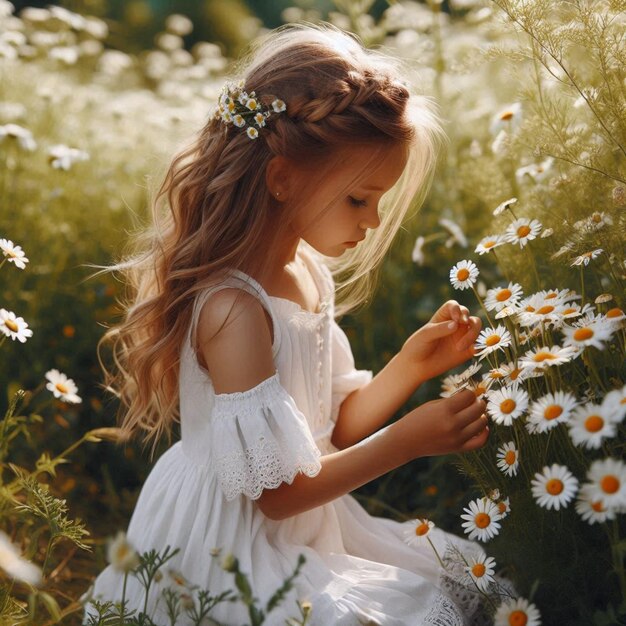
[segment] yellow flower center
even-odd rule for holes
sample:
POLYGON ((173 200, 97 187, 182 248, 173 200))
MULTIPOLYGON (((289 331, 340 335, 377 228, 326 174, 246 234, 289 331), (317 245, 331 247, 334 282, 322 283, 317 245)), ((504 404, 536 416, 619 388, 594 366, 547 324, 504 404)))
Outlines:
POLYGON ((561 480, 554 478, 547 481, 546 486, 546 491, 551 495, 558 495, 564 490, 564 486, 561 480))
POLYGON ((5 320, 4 321, 4 325, 8 327, 10 331, 15 332, 19 331, 18 330, 18 326, 16 322, 12 320, 8 319, 7 319, 5 320))
POLYGON ((549 421, 558 418, 563 412, 563 408, 558 405, 549 405, 544 412, 544 418, 549 421))
POLYGON ((485 565, 482 563, 477 563, 473 565, 471 570, 474 577, 479 578, 485 575, 486 569, 485 565))
POLYGON ((496 242, 495 240, 492 240, 485 242, 483 245, 484 248, 490 248, 494 246, 495 246, 496 242))
POLYGON ((509 626, 526 626, 527 622, 528 622, 528 618, 527 614, 523 611, 519 610, 514 610, 509 616, 509 626))
POLYGON ((481 512, 475 515, 475 524, 477 528, 483 529, 489 526, 491 522, 490 516, 485 513, 481 512))
POLYGON ((530 305, 528 305, 525 307, 525 311, 530 312, 534 312, 535 310, 535 308, 530 305))
POLYGON ((486 346, 490 346, 489 347, 493 346, 497 344, 501 341, 501 337, 496 334, 495 334, 488 336, 485 342, 486 346))
POLYGON ((509 121, 513 118, 514 114, 514 112, 512 111, 505 111, 505 112, 501 114, 500 119, 503 121, 509 121))
POLYGON ((602 417, 597 415, 590 415, 585 421, 584 425, 586 430, 593 433, 600 431, 604 425, 604 421, 602 417))
POLYGON ((596 212, 595 211, 592 215, 592 221, 596 223, 600 223, 602 221, 602 217, 600 213, 596 212))
POLYGON ((511 466, 515 464, 517 456, 515 451, 511 450, 508 450, 505 455, 504 459, 507 464, 511 466))
POLYGON ((620 317, 624 315, 624 313, 622 309, 615 307, 617 308, 613 308, 608 311, 607 310, 606 317, 609 318, 616 318, 620 317))
POLYGON ((470 271, 465 268, 458 270, 457 275, 457 279, 460 281, 466 281, 470 274, 470 271))
POLYGON ((505 502, 501 502, 497 504, 500 514, 504 514, 506 512, 507 508, 507 506, 505 502))
POLYGON ((591 503, 591 507, 595 512, 600 513, 605 511, 605 509, 601 501, 596 501, 591 503))
POLYGON ((562 314, 565 315, 575 312, 577 310, 574 308, 569 307, 571 308, 567 308, 562 311, 562 314))
POLYGON ((427 523, 423 522, 416 526, 415 530, 415 534, 418 536, 423 536, 429 533, 429 526, 427 523))
POLYGON ((551 360, 556 358, 556 356, 551 353, 547 352, 539 352, 533 356, 533 360, 536 362, 542 362, 546 360, 551 360))
POLYGON ((68 387, 66 386, 62 383, 55 383, 55 386, 57 390, 63 394, 69 393, 68 392, 68 387))
POLYGON ((521 226, 517 229, 517 233, 520 238, 526 237, 530 232, 532 230, 526 225, 522 226, 521 226))
POLYGON ((594 333, 592 329, 588 327, 584 327, 576 330, 573 334, 573 338, 577 341, 583 341, 589 339, 593 337, 594 333))
POLYGON ((500 302, 501 302, 505 301, 511 297, 512 293, 509 289, 505 288, 505 289, 500 290, 496 296, 496 300, 500 302))
POLYGON ((504 377, 505 376, 501 373, 497 371, 494 371, 489 373, 489 377, 493 379, 500 379, 504 377))
POLYGON ((616 476, 612 475, 606 475, 601 479, 600 484, 601 488, 605 493, 612 494, 616 493, 620 487, 620 481, 616 476))
POLYGON ((558 294, 555 292, 549 292, 545 297, 545 299, 552 299, 556 298, 558 294))
POLYGON ((475 396, 478 397, 483 394, 487 391, 486 387, 485 387, 481 385, 477 385, 477 386, 474 390, 475 396))
POLYGON ((553 311, 555 307, 548 305, 538 308, 537 313, 540 314, 544 315, 553 311))
POLYGON ((510 372, 509 377, 512 380, 516 380, 522 370, 520 368, 516 368, 510 372))
POLYGON ((506 399, 500 404, 500 408, 501 412, 508 414, 512 412, 516 407, 516 403, 514 400, 510 399, 506 399))

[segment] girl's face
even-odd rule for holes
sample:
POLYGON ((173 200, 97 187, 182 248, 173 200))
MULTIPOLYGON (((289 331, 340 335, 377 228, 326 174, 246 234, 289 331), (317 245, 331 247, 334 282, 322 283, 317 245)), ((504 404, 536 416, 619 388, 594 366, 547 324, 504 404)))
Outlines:
POLYGON ((330 173, 303 204, 296 217, 294 225, 295 231, 309 244, 323 255, 337 257, 344 253, 346 249, 354 247, 365 237, 368 228, 374 229, 380 225, 378 206, 381 196, 395 184, 404 170, 407 160, 407 151, 401 143, 385 150, 370 169, 370 174, 365 177, 363 181, 350 188, 334 205, 324 211, 347 182, 363 172, 363 165, 377 148, 361 146, 346 150, 340 166, 330 173))

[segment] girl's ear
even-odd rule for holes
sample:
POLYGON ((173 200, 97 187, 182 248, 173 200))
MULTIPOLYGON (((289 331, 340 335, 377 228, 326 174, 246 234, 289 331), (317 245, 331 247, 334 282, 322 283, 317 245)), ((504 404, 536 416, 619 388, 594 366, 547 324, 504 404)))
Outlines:
POLYGON ((289 161, 284 156, 276 155, 269 162, 266 168, 266 184, 269 192, 272 196, 280 201, 287 199, 290 193, 290 188, 293 181, 293 170, 289 161))

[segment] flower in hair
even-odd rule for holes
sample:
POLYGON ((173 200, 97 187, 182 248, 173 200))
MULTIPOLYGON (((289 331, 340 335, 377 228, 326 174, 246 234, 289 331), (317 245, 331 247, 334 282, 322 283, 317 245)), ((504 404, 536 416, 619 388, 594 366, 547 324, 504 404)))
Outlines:
POLYGON ((235 84, 228 82, 223 86, 219 99, 219 103, 215 110, 214 117, 221 120, 227 126, 231 124, 244 130, 250 139, 256 139, 259 135, 258 129, 265 127, 267 119, 273 114, 286 111, 286 105, 284 101, 276 98, 271 104, 271 108, 263 106, 253 90, 248 94, 244 89, 244 79, 235 84))

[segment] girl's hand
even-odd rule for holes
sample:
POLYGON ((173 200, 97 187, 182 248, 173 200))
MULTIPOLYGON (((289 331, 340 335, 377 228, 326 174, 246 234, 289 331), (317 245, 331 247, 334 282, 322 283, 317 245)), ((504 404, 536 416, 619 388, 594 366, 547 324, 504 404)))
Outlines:
POLYGON ((411 411, 391 426, 396 428, 397 451, 406 462, 419 457, 464 452, 481 448, 487 441, 489 432, 485 401, 477 398, 471 390, 464 389, 449 397, 428 402, 411 411))
POLYGON ((481 330, 481 320, 477 317, 470 317, 468 309, 453 300, 449 300, 440 307, 428 323, 409 337, 403 345, 401 352, 416 369, 416 373, 422 382, 437 376, 466 361, 472 357, 475 351, 473 346, 481 330))

